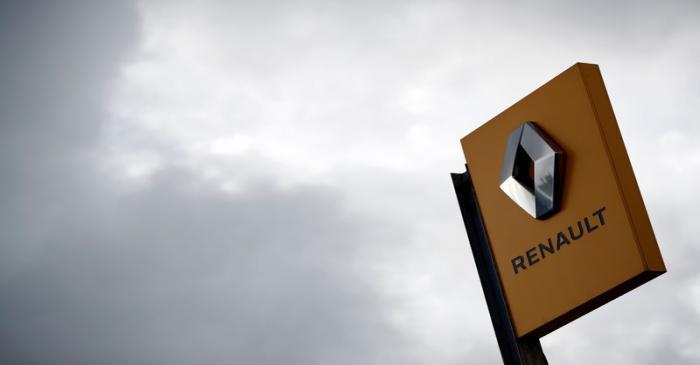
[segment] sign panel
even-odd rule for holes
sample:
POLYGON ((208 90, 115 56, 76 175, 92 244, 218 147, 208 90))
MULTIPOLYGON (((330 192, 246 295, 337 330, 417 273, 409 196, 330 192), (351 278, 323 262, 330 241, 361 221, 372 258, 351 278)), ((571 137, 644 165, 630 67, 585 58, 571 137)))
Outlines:
POLYGON ((665 272, 665 267, 597 65, 578 63, 462 139, 461 142, 517 336, 542 336, 665 272))

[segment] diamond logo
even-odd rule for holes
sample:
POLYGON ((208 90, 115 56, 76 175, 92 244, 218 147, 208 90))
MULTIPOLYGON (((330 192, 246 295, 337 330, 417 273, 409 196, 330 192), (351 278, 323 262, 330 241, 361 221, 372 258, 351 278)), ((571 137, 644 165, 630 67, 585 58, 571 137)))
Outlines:
POLYGON ((517 127, 510 133, 506 147, 499 188, 524 210, 536 219, 543 219, 557 212, 560 207, 565 160, 565 153, 563 149, 533 122, 526 122, 517 127))

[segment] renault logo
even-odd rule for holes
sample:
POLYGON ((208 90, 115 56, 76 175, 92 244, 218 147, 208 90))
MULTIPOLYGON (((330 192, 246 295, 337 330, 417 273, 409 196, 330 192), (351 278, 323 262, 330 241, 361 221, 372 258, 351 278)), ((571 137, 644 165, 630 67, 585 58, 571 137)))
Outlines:
POLYGON ((524 210, 536 219, 543 219, 557 212, 560 206, 565 160, 565 153, 561 147, 532 122, 526 122, 517 127, 510 133, 506 147, 499 188, 524 210))

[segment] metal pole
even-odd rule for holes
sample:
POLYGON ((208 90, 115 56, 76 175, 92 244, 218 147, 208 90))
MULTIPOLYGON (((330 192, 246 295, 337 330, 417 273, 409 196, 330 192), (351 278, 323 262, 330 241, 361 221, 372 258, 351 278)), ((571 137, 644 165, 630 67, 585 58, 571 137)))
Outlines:
POLYGON ((498 274, 476 195, 474 189, 467 165, 464 173, 452 173, 451 175, 466 230, 489 311, 504 365, 544 365, 548 364, 540 344, 539 338, 517 338, 512 324, 509 310, 498 274))

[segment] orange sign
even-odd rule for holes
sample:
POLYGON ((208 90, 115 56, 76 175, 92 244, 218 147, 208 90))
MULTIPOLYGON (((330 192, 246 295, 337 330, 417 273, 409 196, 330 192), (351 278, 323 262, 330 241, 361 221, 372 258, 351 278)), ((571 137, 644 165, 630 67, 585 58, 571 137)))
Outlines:
POLYGON ((665 267, 609 101, 599 69, 596 65, 578 63, 573 66, 465 137, 461 141, 491 247, 517 336, 542 336, 665 272, 665 267))

